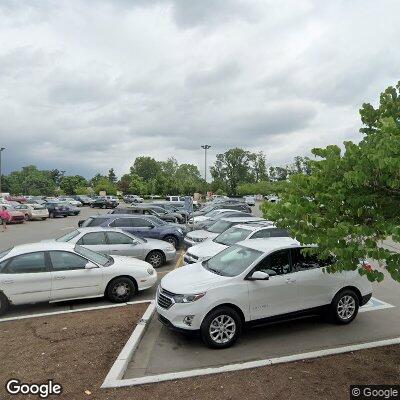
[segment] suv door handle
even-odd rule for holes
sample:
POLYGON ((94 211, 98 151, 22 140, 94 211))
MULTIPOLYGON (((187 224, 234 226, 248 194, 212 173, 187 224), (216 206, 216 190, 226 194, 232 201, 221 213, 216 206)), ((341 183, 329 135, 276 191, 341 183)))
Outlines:
POLYGON ((60 280, 65 279, 65 276, 56 276, 55 278, 56 280, 60 280))

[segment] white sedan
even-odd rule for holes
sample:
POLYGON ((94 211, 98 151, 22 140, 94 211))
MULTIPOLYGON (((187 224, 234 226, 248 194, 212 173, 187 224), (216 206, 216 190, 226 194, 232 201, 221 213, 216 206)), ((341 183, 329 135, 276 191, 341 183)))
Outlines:
POLYGON ((4 313, 10 304, 16 305, 43 302, 53 302, 106 296, 111 302, 127 302, 139 291, 150 288, 157 282, 157 274, 152 265, 144 261, 122 256, 109 256, 94 252, 81 246, 58 242, 48 242, 22 245, 0 252, 0 314, 4 313))

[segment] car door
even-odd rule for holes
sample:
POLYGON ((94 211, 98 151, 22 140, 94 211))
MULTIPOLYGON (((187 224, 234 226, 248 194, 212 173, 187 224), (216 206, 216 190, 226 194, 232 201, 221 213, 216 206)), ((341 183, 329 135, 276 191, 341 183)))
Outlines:
POLYGON ((294 275, 292 271, 290 257, 290 249, 284 249, 272 253, 264 258, 255 268, 252 272, 257 271, 261 271, 269 274, 269 280, 262 280, 248 281, 249 295, 249 309, 251 321, 289 313, 299 309, 298 303, 297 288, 294 275))
POLYGON ((88 260, 72 252, 66 251, 57 251, 49 251, 51 263, 52 285, 50 299, 52 301, 57 301, 77 298, 92 297, 103 294, 102 283, 103 277, 102 268, 96 265, 96 268, 88 269, 85 268, 88 260))
POLYGON ((49 301, 50 297, 52 278, 44 252, 34 252, 16 256, 5 261, 0 264, 0 288, 11 302, 15 304, 35 303, 36 302, 49 301))
POLYGON ((323 260, 319 259, 317 255, 313 254, 308 254, 301 248, 292 249, 292 260, 297 282, 299 301, 303 304, 305 309, 309 309, 330 304, 333 297, 341 287, 345 286, 346 276, 346 272, 330 273, 324 272, 324 268, 334 261, 331 259, 323 260))
POLYGON ((107 254, 121 255, 125 256, 129 256, 139 258, 144 258, 144 251, 143 246, 140 245, 139 241, 129 236, 119 232, 113 232, 109 231, 111 232, 106 232, 107 242, 107 254))
POLYGON ((90 232, 85 234, 78 240, 76 244, 80 245, 94 251, 107 254, 108 246, 106 239, 106 236, 104 232, 90 232))

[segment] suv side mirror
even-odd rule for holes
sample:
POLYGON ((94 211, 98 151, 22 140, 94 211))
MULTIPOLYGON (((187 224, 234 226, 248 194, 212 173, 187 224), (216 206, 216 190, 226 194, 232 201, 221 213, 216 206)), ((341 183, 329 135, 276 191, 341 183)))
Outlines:
POLYGON ((98 268, 97 265, 89 261, 85 266, 85 269, 91 270, 90 269, 98 268))
POLYGON ((269 274, 266 273, 261 271, 256 271, 247 279, 252 280, 269 280, 269 274))

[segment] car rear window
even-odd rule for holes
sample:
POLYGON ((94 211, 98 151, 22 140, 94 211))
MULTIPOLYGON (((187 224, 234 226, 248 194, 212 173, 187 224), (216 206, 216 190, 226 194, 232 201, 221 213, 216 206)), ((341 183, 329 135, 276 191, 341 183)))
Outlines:
POLYGON ((94 227, 99 226, 104 223, 104 222, 108 220, 108 218, 88 218, 82 225, 82 227, 94 227))
POLYGON ((5 250, 0 251, 0 259, 4 258, 12 249, 12 248, 12 247, 5 250))

